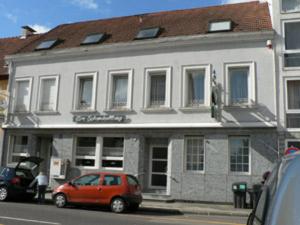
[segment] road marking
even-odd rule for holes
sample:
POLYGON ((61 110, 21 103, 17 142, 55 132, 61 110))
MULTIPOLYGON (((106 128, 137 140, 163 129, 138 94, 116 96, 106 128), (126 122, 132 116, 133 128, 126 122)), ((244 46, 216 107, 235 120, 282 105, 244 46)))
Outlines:
POLYGON ((245 225, 243 224, 232 222, 221 221, 205 220, 194 219, 182 218, 160 218, 148 216, 144 216, 136 215, 133 217, 140 217, 146 219, 148 219, 154 222, 158 221, 163 222, 172 222, 170 221, 177 222, 187 222, 199 224, 200 223, 212 224, 221 225, 245 225))
POLYGON ((26 222, 38 223, 43 224, 60 225, 61 225, 60 223, 50 222, 45 221, 31 220, 27 219, 19 218, 8 217, 0 216, 0 219, 11 220, 21 221, 26 222))

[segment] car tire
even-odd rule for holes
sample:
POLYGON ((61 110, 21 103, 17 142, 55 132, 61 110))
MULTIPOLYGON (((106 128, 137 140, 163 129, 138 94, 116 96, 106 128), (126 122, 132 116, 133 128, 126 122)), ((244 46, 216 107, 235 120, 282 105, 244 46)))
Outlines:
POLYGON ((7 187, 3 186, 1 186, 0 189, 0 201, 6 201, 8 197, 8 191, 7 187))
POLYGON ((126 209, 126 204, 124 200, 122 198, 118 197, 116 198, 114 198, 111 202, 110 207, 112 212, 117 213, 123 213, 126 209))
POLYGON ((55 205, 59 208, 64 208, 67 204, 67 199, 65 195, 63 194, 57 194, 56 196, 55 194, 54 201, 55 205))
POLYGON ((137 211, 138 210, 140 205, 136 203, 131 204, 129 206, 129 210, 133 212, 137 211))

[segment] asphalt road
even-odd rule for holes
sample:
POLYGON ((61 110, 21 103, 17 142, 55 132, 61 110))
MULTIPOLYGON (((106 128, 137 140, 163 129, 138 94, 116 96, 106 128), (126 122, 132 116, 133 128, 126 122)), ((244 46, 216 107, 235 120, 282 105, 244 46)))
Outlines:
POLYGON ((52 205, 38 205, 34 203, 32 203, 0 202, 0 225, 77 225, 157 225, 157 224, 189 225, 245 225, 247 218, 231 217, 209 216, 187 215, 159 213, 154 213, 139 211, 135 213, 117 214, 111 213, 107 208, 76 207, 60 209, 52 205))

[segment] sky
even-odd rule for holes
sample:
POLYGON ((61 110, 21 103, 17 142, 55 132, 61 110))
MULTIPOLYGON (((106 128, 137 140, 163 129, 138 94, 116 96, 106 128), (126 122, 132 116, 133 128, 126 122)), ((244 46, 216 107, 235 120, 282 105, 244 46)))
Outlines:
POLYGON ((140 14, 152 12, 200 7, 250 1, 253 0, 0 0, 0 38, 19 36, 21 33, 21 26, 28 25, 30 26, 40 33, 44 33, 60 24, 70 23, 74 22, 90 20, 123 16, 140 14))

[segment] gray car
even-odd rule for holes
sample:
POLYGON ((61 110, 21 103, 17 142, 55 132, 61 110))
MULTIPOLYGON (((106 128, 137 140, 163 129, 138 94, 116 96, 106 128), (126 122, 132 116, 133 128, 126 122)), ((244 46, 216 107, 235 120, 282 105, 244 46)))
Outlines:
POLYGON ((300 225, 300 155, 300 151, 292 154, 285 156, 276 164, 264 186, 261 194, 260 198, 256 207, 250 215, 248 219, 247 225, 300 225))

